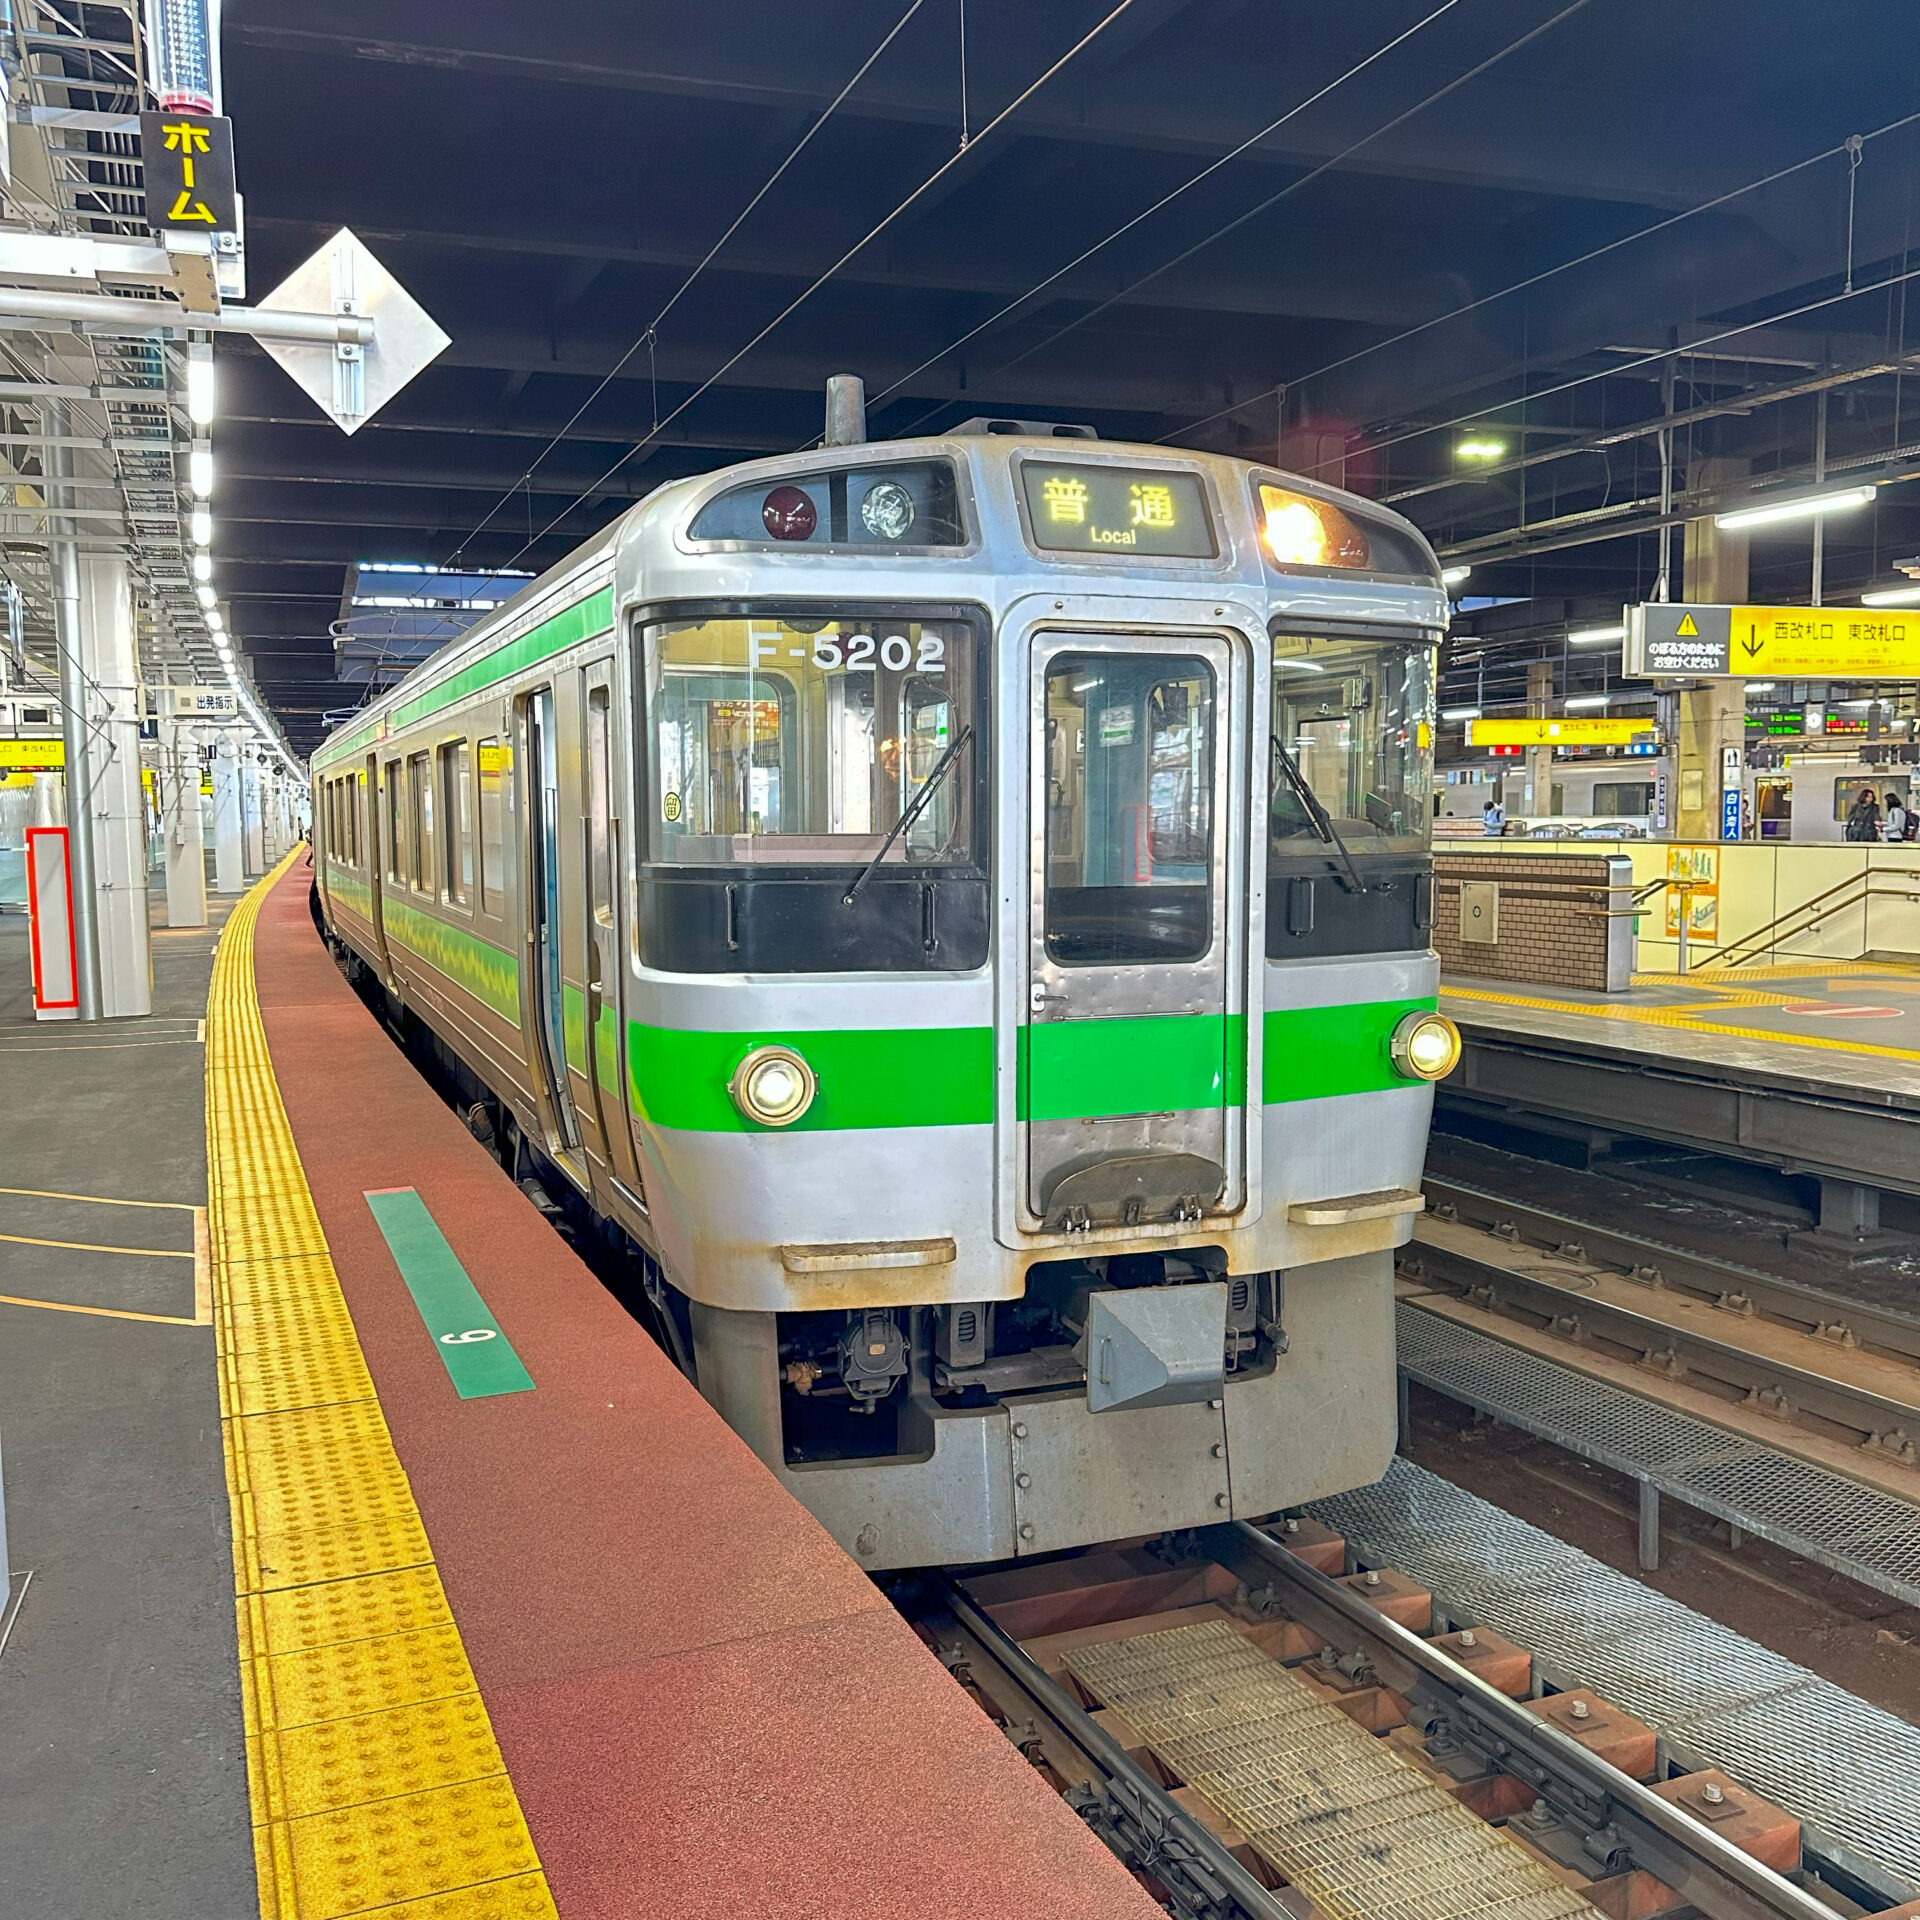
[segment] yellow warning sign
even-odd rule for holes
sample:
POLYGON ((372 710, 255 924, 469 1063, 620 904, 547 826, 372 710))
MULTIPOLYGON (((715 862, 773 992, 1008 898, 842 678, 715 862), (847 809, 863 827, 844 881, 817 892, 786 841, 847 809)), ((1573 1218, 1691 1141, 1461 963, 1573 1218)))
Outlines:
POLYGON ((1699 629, 1693 617, 1690 613, 1683 616, 1676 630, 1676 637, 1697 637, 1699 629))
POLYGON ((1623 745, 1654 742, 1658 732, 1650 718, 1627 719, 1550 716, 1537 718, 1476 719, 1467 723, 1466 742, 1471 747, 1526 746, 1623 745))

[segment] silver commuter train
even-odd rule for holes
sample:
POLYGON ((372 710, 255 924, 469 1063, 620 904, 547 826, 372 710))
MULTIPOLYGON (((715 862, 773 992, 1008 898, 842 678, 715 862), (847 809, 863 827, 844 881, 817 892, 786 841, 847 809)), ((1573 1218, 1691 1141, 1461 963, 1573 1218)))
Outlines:
POLYGON ((1433 1096, 1459 1041, 1435 1006, 1429 839, 1433 653, 1448 610, 1433 554, 1410 524, 1365 501, 1245 461, 1095 441, 1083 431, 992 420, 916 442, 838 444, 663 486, 355 718, 314 754, 316 883, 329 935, 435 1037, 510 1146, 642 1249, 658 1332, 709 1401, 867 1568, 988 1561, 1272 1511, 1377 1478, 1395 1442, 1392 1249, 1410 1235, 1433 1096))

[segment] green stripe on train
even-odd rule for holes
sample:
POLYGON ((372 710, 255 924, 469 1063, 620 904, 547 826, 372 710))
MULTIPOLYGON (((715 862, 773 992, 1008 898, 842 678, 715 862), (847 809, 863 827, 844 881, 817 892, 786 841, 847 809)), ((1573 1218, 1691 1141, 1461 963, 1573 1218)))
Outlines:
POLYGON ((389 939, 443 973, 502 1018, 517 1025, 520 1018, 519 987, 515 956, 457 925, 425 913, 402 896, 382 892, 382 920, 389 939))
MULTIPOLYGON (((820 1093, 794 1132, 992 1123, 995 1049, 990 1027, 722 1032, 673 1030, 630 1021, 627 1032, 630 1086, 637 1109, 653 1125, 689 1131, 759 1132, 736 1111, 726 1089, 734 1069, 752 1047, 778 1043, 800 1051, 818 1075, 820 1093)), ((1053 1023, 1021 1030, 1019 1059, 1024 1073, 1041 1063, 1044 1100, 1031 1119, 1076 1118, 1240 1103, 1245 1098, 1243 1024, 1240 1016, 1157 1016, 1148 1018, 1053 1023)), ((1431 997, 1269 1013, 1265 1017, 1265 1104, 1416 1087, 1394 1071, 1390 1055, 1391 1033, 1405 1013, 1435 1006, 1431 997)))
MULTIPOLYGON (((389 732, 397 732, 491 685, 532 668, 545 659, 613 626, 612 589, 607 588, 568 608, 564 608, 512 640, 501 644, 434 686, 398 703, 387 717, 389 732)), ((315 768, 329 766, 340 756, 354 751, 375 740, 377 722, 364 725, 321 748, 314 757, 315 768)))

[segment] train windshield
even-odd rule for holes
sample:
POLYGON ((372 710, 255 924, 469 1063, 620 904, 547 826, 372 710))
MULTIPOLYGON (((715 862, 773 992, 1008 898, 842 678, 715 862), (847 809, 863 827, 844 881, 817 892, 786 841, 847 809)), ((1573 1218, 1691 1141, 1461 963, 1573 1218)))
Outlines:
POLYGON ((1308 851, 1326 845, 1329 825, 1351 853, 1409 853, 1425 851, 1429 833, 1434 699, 1433 648, 1424 642, 1390 642, 1275 634, 1274 638, 1270 836, 1274 854, 1308 851), (1318 805, 1308 806, 1303 787, 1318 805))
POLYGON ((715 618, 653 625, 644 636, 649 729, 647 858, 654 862, 693 865, 865 863, 924 795, 924 805, 886 851, 887 864, 967 863, 973 859, 972 803, 977 761, 958 736, 977 720, 974 631, 963 620, 863 615, 814 619, 791 615, 715 618))

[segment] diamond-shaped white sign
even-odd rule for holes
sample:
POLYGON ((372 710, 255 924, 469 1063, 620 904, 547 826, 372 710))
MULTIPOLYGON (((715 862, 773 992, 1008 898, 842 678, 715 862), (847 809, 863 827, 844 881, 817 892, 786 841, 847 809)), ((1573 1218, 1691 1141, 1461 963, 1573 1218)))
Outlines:
POLYGON ((374 338, 362 347, 262 339, 259 343, 345 433, 353 434, 450 344, 450 339, 352 231, 343 228, 258 305, 263 310, 358 314, 374 322, 374 338))

